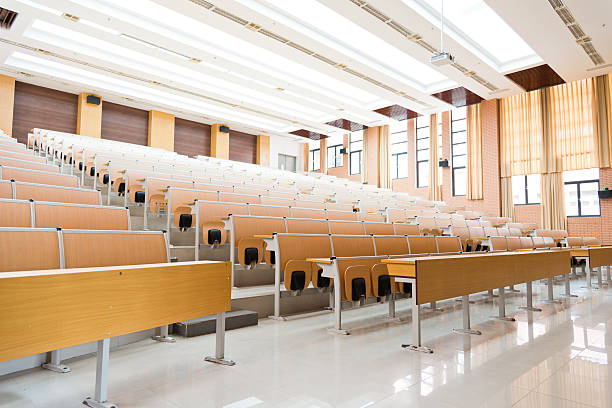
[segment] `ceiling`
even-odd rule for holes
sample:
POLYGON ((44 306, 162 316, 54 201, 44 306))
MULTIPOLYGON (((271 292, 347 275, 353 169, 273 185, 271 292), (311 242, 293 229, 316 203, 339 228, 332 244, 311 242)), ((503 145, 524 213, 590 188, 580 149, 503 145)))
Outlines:
MULTIPOLYGON (((3 0, 3 7, 19 13, 10 29, 2 29, 0 40, 0 71, 23 81, 74 93, 93 92, 106 100, 139 108, 165 110, 183 118, 206 123, 225 123, 236 130, 282 136, 303 141, 302 135, 321 134, 331 136, 347 132, 338 123, 352 127, 375 126, 395 121, 386 114, 399 111, 426 114, 450 109, 455 100, 476 100, 502 97, 524 91, 509 75, 546 64, 566 82, 612 71, 612 39, 608 26, 612 24, 612 1, 591 0, 587 8, 582 1, 477 0, 445 1, 445 24, 444 49, 456 58, 453 65, 433 66, 428 61, 440 49, 440 0, 172 0, 3 0), (456 95, 459 90, 473 98, 439 98, 443 95, 456 95)), ((395 118, 405 118, 411 115, 389 115, 395 118)))

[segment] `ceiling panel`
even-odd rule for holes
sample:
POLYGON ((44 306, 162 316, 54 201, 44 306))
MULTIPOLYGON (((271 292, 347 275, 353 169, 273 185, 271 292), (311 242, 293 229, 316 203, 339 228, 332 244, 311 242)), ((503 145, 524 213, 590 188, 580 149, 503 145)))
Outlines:
POLYGON ((566 82, 547 64, 544 64, 539 66, 523 70, 508 74, 506 76, 526 91, 531 91, 546 87, 562 84, 566 82))
POLYGON ((368 126, 355 122, 345 119, 339 119, 329 122, 325 123, 328 125, 342 129, 352 132, 363 130, 368 128, 368 126))
POLYGON ((431 95, 443 101, 456 107, 461 107, 473 104, 480 103, 483 99, 478 95, 474 93, 463 87, 460 87, 438 93, 431 95))
POLYGON ((416 112, 406 108, 399 105, 392 105, 382 108, 378 109, 374 112, 376 112, 389 117, 395 120, 400 121, 415 118, 420 115, 416 112))
POLYGON ((301 129, 296 131, 290 132, 291 134, 299 136, 313 140, 318 140, 323 139, 328 137, 328 136, 315 132, 304 129, 301 129))

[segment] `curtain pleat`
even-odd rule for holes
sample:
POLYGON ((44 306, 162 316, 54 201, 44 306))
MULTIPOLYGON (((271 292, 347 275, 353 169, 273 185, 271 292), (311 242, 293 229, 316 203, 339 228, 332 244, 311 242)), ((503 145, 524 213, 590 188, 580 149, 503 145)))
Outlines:
POLYGON ((513 202, 512 181, 512 177, 501 177, 501 217, 507 217, 513 219, 514 217, 514 206, 513 202))
POLYGON ((390 161, 390 142, 389 125, 386 125, 381 128, 380 139, 379 157, 380 175, 380 188, 391 188, 390 161))
POLYGON ((595 82, 596 91, 595 92, 596 100, 595 105, 597 109, 597 129, 598 137, 599 159, 599 166, 602 168, 610 167, 611 163, 612 127, 611 84, 612 80, 612 75, 609 74, 596 77, 595 82))
POLYGON ((438 150, 438 114, 432 114, 430 117, 430 128, 429 171, 429 188, 428 192, 429 200, 437 201, 441 201, 441 194, 439 182, 439 176, 438 174, 439 170, 438 161, 439 157, 438 150))
POLYGON ((565 209, 563 174, 560 172, 553 173, 546 173, 542 174, 541 187, 541 196, 542 200, 541 207, 541 211, 542 227, 546 229, 567 229, 565 209))
POLYGON ((361 174, 361 184, 368 184, 368 160, 369 132, 373 129, 368 128, 363 130, 363 145, 362 149, 361 174))
POLYGON ((477 104, 468 106, 467 111, 467 188, 466 195, 467 199, 476 200, 483 199, 483 175, 482 138, 480 104, 477 104))

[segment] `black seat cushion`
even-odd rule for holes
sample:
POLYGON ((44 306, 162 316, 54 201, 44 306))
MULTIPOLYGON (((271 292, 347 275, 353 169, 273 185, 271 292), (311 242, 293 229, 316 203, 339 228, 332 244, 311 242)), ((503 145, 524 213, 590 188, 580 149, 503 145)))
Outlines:
POLYGON ((411 296, 412 294, 412 285, 410 283, 404 282, 403 285, 403 292, 411 296))
POLYGON ((377 296, 380 297, 384 297, 390 295, 392 291, 391 290, 391 280, 390 276, 386 275, 382 275, 378 277, 378 291, 377 296))
POLYGON ((95 167, 91 167, 90 170, 90 176, 93 177, 97 174, 95 172, 95 167))
POLYGON ((270 251, 270 261, 271 265, 275 265, 275 251, 270 251))
POLYGON ((208 245, 212 245, 216 243, 220 243, 221 239, 221 231, 218 229, 211 229, 209 230, 208 231, 208 245))
POLYGON ((299 271, 293 271, 291 274, 290 289, 293 291, 299 290, 303 290, 305 287, 305 271, 301 271, 297 270, 299 271))
POLYGON ((359 301, 362 297, 366 297, 366 283, 364 278, 356 278, 351 281, 352 293, 352 301, 359 301))
POLYGON ((259 259, 258 249, 256 248, 245 248, 244 253, 245 264, 248 265, 255 263, 256 264, 258 263, 259 259))
POLYGON ((145 192, 139 191, 137 192, 135 192, 135 202, 138 203, 144 203, 145 201, 145 192))
MULTIPOLYGON (((180 214, 179 221, 179 228, 190 228, 192 224, 192 215, 190 214, 180 214)), ((219 239, 220 241, 220 236, 219 239)))
POLYGON ((78 166, 79 171, 82 171, 83 169, 83 162, 81 161, 78 166))
POLYGON ((322 277, 323 269, 318 269, 317 274, 317 287, 320 288, 325 288, 329 287, 331 283, 331 279, 327 277, 322 277))
POLYGON ((109 174, 104 174, 103 177, 103 184, 108 184, 109 180, 109 174))
POLYGON ((121 182, 118 187, 118 193, 120 193, 120 194, 125 192, 125 182, 121 182))

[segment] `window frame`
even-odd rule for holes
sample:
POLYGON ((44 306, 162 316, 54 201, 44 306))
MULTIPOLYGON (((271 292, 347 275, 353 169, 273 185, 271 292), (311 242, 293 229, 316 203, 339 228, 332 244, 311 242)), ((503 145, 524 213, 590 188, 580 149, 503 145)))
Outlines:
MULTIPOLYGON (((430 180, 429 179, 429 174, 428 175, 428 183, 425 185, 420 185, 420 180, 419 163, 429 163, 430 159, 428 152, 426 160, 418 160, 419 152, 424 151, 429 151, 431 140, 430 117, 427 125, 419 127, 418 124, 418 117, 415 120, 415 162, 416 168, 415 172, 416 180, 416 188, 428 188, 430 180), (420 138, 418 137, 419 129, 426 129, 424 128, 430 129, 429 136, 420 138), (418 148, 419 140, 424 140, 427 139, 429 143, 427 148, 420 149, 418 148)), ((428 174, 429 172, 429 165, 427 167, 428 174)), ((436 139, 438 136, 436 134, 436 139)))
MULTIPOLYGON (((540 201, 538 202, 530 202, 529 199, 529 188, 528 177, 529 175, 525 174, 527 175, 521 175, 518 177, 524 177, 525 182, 524 183, 524 196, 525 202, 523 203, 514 203, 513 201, 513 205, 517 206, 528 205, 540 205, 542 204, 541 195, 540 197, 540 201)), ((541 184, 541 180, 540 178, 540 182, 541 184)), ((512 176, 515 177, 517 176, 512 176)))
MULTIPOLYGON (((465 197, 467 194, 456 194, 456 179, 455 174, 456 170, 466 170, 466 178, 467 176, 467 171, 466 167, 467 163, 467 152, 464 154, 460 154, 456 155, 455 152, 456 146, 461 145, 465 145, 467 150, 467 128, 462 131, 453 131, 453 123, 461 121, 466 121, 466 126, 467 124, 467 107, 463 107, 466 111, 466 117, 458 119, 453 120, 453 110, 450 111, 451 137, 451 161, 452 197, 465 197), (456 134, 460 133, 464 133, 466 138, 465 142, 455 143, 454 139, 456 134), (465 157, 466 165, 462 166, 455 166, 455 157, 465 157)), ((467 191, 467 184, 466 188, 467 191)))
POLYGON ((321 152, 320 146, 319 148, 313 149, 309 151, 309 165, 313 165, 311 169, 309 167, 309 171, 320 171, 321 169, 320 156, 320 150, 321 152), (319 151, 319 159, 317 164, 318 164, 317 168, 315 168, 313 164, 315 163, 314 158, 315 152, 319 151))
POLYGON ((278 167, 280 170, 281 158, 282 158, 284 164, 286 164, 287 159, 289 158, 293 160, 294 164, 294 168, 293 170, 285 168, 281 170, 283 170, 293 172, 297 172, 297 157, 295 156, 283 153, 278 153, 278 167))
POLYGON ((342 153, 340 153, 340 149, 344 148, 342 143, 340 144, 333 145, 331 146, 327 146, 327 151, 326 149, 327 157, 326 155, 327 167, 328 169, 333 168, 338 168, 343 167, 343 162, 342 153), (334 166, 329 166, 330 150, 331 149, 335 150, 334 151, 334 166), (338 157, 340 161, 340 162, 339 166, 338 164, 338 157))
POLYGON ((582 215, 581 196, 581 184, 597 183, 597 191, 601 190, 600 189, 600 179, 589 179, 591 180, 586 180, 572 181, 564 182, 564 187, 571 184, 576 185, 577 203, 578 211, 578 215, 566 215, 567 218, 590 217, 601 217, 601 200, 598 195, 599 206, 598 204, 599 213, 591 215, 582 215))
POLYGON ((409 177, 409 170, 406 175, 401 177, 399 176, 400 160, 408 160, 408 135, 407 122, 405 126, 402 131, 391 133, 390 139, 392 139, 393 135, 400 134, 405 135, 404 139, 394 143, 390 143, 391 159, 390 169, 391 173, 391 179, 396 180, 405 179, 409 177), (393 153, 393 145, 406 144, 406 150, 401 152, 393 153), (393 166, 394 162, 397 165, 393 166))
POLYGON ((349 175, 357 175, 362 173, 362 169, 363 163, 362 164, 363 155, 363 130, 362 132, 362 138, 359 140, 353 140, 353 132, 349 136, 349 175), (359 171, 354 173, 352 172, 353 168, 353 157, 354 153, 357 153, 359 165, 358 167, 359 171), (353 150, 353 145, 360 142, 362 145, 362 149, 353 150))

